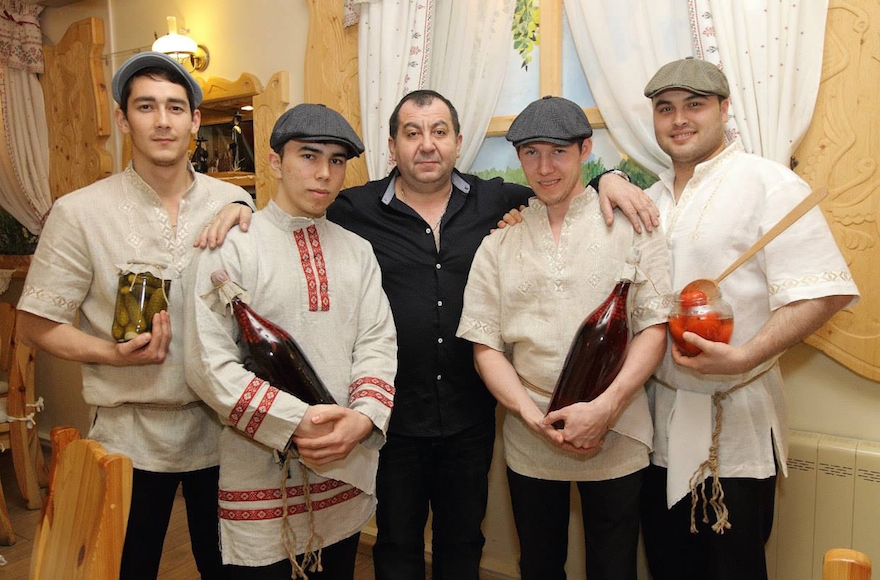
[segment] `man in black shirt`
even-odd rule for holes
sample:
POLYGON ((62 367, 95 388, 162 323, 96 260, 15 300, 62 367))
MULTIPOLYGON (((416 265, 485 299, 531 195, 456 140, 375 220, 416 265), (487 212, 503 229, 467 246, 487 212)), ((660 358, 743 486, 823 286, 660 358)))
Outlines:
POLYGON ((395 405, 386 443, 381 452, 378 479, 378 538, 373 552, 377 579, 407 580, 425 577, 423 537, 429 506, 433 509, 433 575, 434 579, 476 580, 484 539, 480 527, 486 510, 488 481, 495 431, 494 399, 475 372, 471 344, 455 336, 462 308, 463 293, 472 259, 484 236, 506 212, 527 202, 532 190, 497 179, 486 181, 454 170, 462 139, 456 110, 444 97, 432 91, 417 91, 406 95, 391 116, 389 148, 397 166, 387 178, 343 191, 328 211, 328 218, 370 241, 382 270, 384 288, 390 302, 398 331, 399 357, 395 405))
MULTIPOLYGON (((377 580, 405 580, 425 578, 424 533, 429 505, 433 512, 433 578, 437 580, 477 580, 484 537, 480 529, 488 499, 488 477, 495 433, 495 401, 475 371, 471 344, 455 336, 461 313, 464 289, 473 257, 482 240, 505 213, 524 204, 533 192, 522 186, 503 182, 499 177, 488 181, 454 170, 462 140, 457 112, 448 100, 434 91, 421 90, 407 94, 391 115, 389 146, 396 167, 387 178, 343 191, 328 211, 328 218, 371 242, 383 274, 383 286, 390 302, 398 333, 398 369, 395 400, 387 441, 380 454, 378 477, 377 541, 373 552, 377 580)), ((636 225, 636 212, 648 216, 642 199, 620 200, 636 225)), ((649 217, 644 223, 649 230, 653 224, 649 217)))

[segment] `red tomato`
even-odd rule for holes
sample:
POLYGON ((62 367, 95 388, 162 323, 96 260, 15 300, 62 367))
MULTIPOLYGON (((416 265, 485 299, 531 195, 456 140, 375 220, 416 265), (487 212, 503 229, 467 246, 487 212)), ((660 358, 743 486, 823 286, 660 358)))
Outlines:
POLYGON ((733 329, 733 320, 729 318, 721 318, 717 312, 708 312, 703 314, 687 316, 673 316, 668 319, 668 325, 670 333, 675 343, 686 356, 696 356, 702 352, 699 348, 686 342, 683 338, 683 333, 687 331, 692 332, 710 341, 728 343, 731 337, 733 329))
POLYGON ((695 356, 701 353, 701 350, 687 342, 682 338, 683 334, 688 328, 686 327, 687 321, 687 317, 677 316, 670 316, 668 319, 668 327, 671 337, 678 348, 687 356, 695 356))

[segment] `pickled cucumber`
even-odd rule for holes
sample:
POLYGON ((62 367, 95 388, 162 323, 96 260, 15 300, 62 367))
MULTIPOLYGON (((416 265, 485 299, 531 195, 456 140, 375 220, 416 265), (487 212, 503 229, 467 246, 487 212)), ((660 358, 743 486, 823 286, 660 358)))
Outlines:
POLYGON ((167 309, 167 302, 165 297, 165 293, 161 290, 157 289, 149 297, 145 310, 145 319, 151 323, 154 315, 162 310, 167 309))

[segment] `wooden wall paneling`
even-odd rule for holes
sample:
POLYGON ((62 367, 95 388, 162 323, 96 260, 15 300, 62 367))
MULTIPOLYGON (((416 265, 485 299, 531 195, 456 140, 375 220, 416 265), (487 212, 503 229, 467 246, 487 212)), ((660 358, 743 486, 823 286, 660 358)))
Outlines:
POLYGON ((103 21, 95 18, 88 18, 72 24, 57 46, 44 46, 45 72, 41 77, 48 125, 50 156, 50 189, 53 199, 111 175, 111 156, 104 148, 110 133, 110 118, 101 58, 104 45, 103 21))
POLYGON ((270 170, 268 159, 270 150, 269 142, 271 133, 275 123, 290 103, 290 87, 288 71, 279 71, 272 76, 265 90, 253 98, 254 132, 254 150, 256 169, 256 203, 258 208, 264 207, 270 199, 274 198, 276 191, 276 181, 270 170))
POLYGON ((830 0, 820 90, 811 126, 794 155, 795 171, 813 186, 825 185, 830 193, 821 206, 862 295, 857 306, 841 311, 806 341, 857 373, 875 381, 880 381, 880 276, 880 227, 877 220, 880 207, 880 149, 876 146, 880 139, 880 36, 880 4, 875 0, 830 0))
MULTIPOLYGON (((340 112, 349 122, 360 136, 361 124, 358 77, 358 26, 343 27, 343 3, 323 0, 306 0, 309 8, 310 21, 304 67, 304 102, 322 103, 340 112)), ((348 161, 344 188, 363 184, 369 179, 364 159, 360 157, 348 161)))

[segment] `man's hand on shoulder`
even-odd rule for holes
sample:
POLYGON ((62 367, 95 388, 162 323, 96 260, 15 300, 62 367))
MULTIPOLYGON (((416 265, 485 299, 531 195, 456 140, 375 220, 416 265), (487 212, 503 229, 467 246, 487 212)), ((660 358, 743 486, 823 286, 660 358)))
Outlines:
POLYGON ((614 220, 613 209, 616 207, 620 209, 631 223, 636 232, 641 233, 643 225, 648 232, 659 226, 659 211, 649 196, 640 188, 614 173, 606 173, 599 178, 599 193, 600 207, 607 226, 611 226, 614 220))
POLYGON ((509 226, 514 226, 522 222, 523 220, 521 213, 527 206, 523 205, 518 208, 513 208, 502 216, 502 219, 497 222, 497 228, 490 230, 490 233, 496 231, 496 229, 503 229, 509 226))
POLYGON ((222 245, 228 232, 237 225, 244 233, 248 230, 253 212, 250 207, 237 203, 229 203, 214 215, 211 219, 202 229, 193 245, 197 248, 206 248, 214 249, 222 245))

